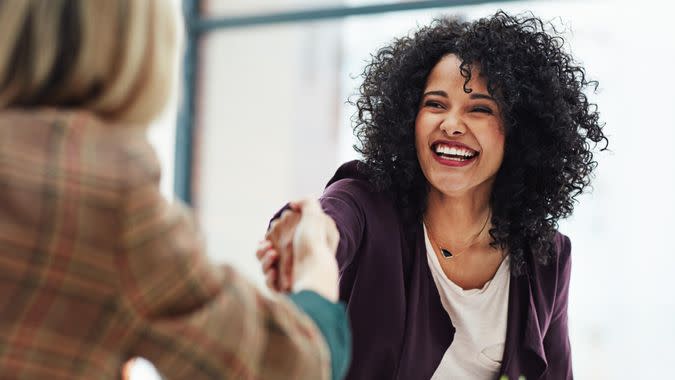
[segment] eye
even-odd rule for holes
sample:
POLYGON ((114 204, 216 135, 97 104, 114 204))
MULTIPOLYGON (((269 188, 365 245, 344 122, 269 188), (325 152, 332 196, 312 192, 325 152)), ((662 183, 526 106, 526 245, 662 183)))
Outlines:
POLYGON ((427 107, 438 109, 444 109, 445 107, 440 102, 432 100, 428 100, 424 102, 424 106, 427 107))
POLYGON ((471 112, 476 112, 488 114, 493 114, 493 110, 488 107, 482 106, 476 106, 471 109, 471 112))

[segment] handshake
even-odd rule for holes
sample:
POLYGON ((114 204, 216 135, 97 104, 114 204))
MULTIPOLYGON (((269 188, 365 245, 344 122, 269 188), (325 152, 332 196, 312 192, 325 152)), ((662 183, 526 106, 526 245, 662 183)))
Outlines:
POLYGON ((256 255, 262 266, 266 279, 267 286, 273 290, 283 292, 297 292, 305 290, 313 291, 333 302, 338 301, 338 269, 335 255, 339 241, 339 234, 334 221, 331 217, 324 213, 318 201, 314 199, 305 199, 300 201, 290 203, 289 208, 283 211, 279 218, 272 221, 264 240, 260 244, 257 249, 256 255))

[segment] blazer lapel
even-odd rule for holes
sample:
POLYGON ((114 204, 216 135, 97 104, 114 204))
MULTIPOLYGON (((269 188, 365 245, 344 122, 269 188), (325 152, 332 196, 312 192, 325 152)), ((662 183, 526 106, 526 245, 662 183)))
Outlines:
POLYGON ((529 380, 540 379, 548 367, 543 342, 544 335, 541 330, 531 286, 531 278, 528 270, 521 276, 512 276, 509 294, 508 319, 505 349, 501 372, 511 380, 517 380, 522 374, 529 380))

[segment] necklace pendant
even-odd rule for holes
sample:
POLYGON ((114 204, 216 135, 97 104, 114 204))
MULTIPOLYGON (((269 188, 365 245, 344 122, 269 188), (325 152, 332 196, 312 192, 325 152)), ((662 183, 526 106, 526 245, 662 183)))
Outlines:
POLYGON ((454 256, 453 255, 449 250, 442 248, 441 247, 441 251, 442 255, 446 258, 450 258, 454 256))

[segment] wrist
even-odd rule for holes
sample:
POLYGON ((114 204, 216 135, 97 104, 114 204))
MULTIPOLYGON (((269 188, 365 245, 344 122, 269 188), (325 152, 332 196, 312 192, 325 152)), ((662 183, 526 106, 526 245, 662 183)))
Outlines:
POLYGON ((332 302, 337 302, 338 298, 338 275, 337 264, 333 256, 325 256, 331 260, 322 260, 322 263, 317 260, 308 260, 302 264, 302 269, 297 276, 292 288, 292 292, 299 292, 303 290, 313 291, 332 302))

